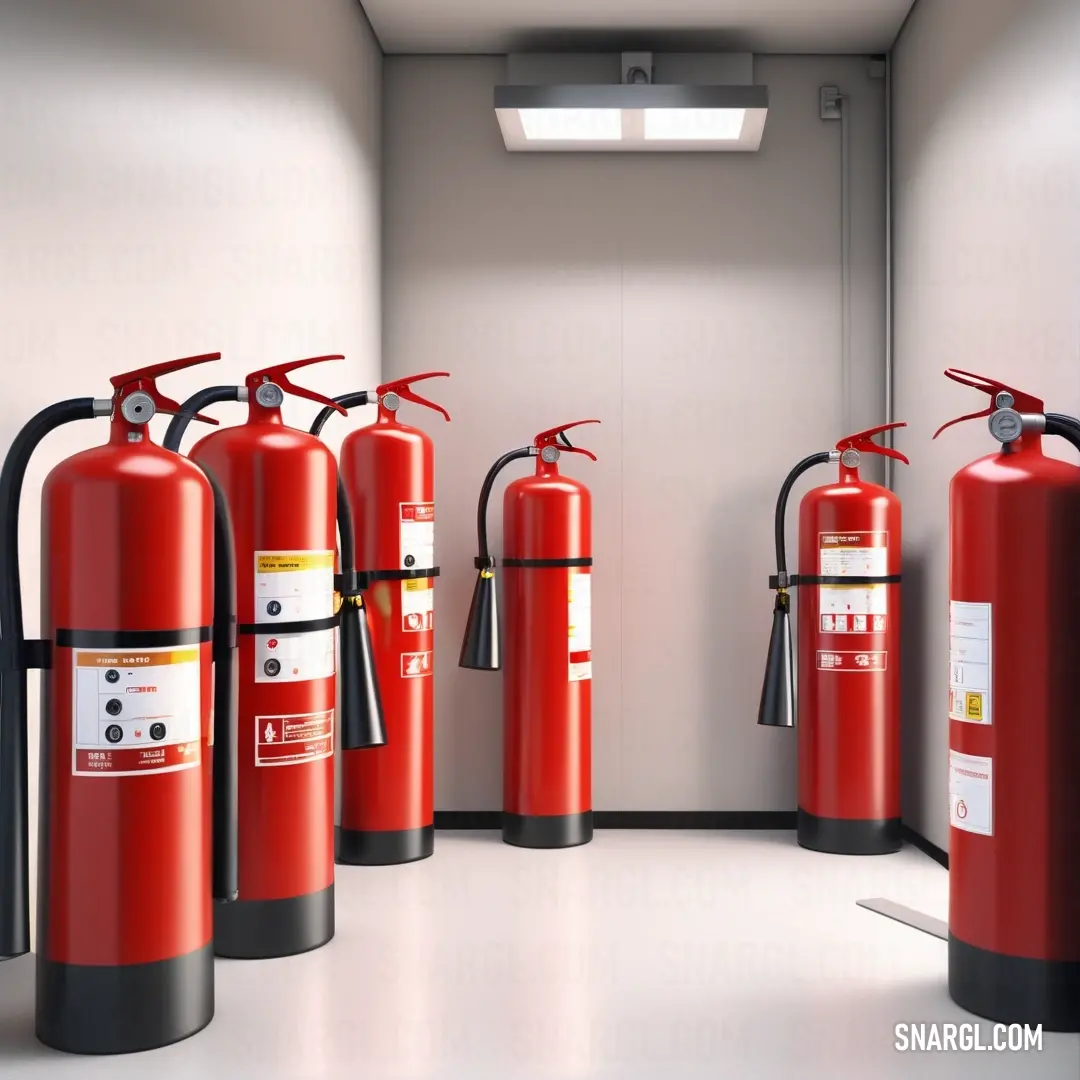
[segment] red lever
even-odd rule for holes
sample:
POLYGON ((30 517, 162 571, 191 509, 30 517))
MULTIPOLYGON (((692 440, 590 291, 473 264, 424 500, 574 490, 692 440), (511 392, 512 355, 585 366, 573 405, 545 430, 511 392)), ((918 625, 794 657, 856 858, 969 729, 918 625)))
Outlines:
POLYGON ((895 422, 876 427, 845 437, 837 442, 835 449, 841 451, 852 448, 862 452, 870 452, 893 458, 907 464, 911 464, 904 454, 889 447, 882 446, 873 442, 872 437, 883 432, 907 426, 907 422, 895 422))
MULTIPOLYGON (((114 376, 110 380, 115 392, 115 400, 119 402, 135 391, 142 391, 152 398, 157 412, 172 414, 180 413, 183 405, 159 393, 155 380, 160 376, 201 364, 221 359, 221 352, 216 352, 183 358, 145 367, 114 376)), ((211 417, 197 413, 193 418, 212 425, 218 425, 219 421, 211 417)))
POLYGON ((410 384, 437 377, 449 377, 451 373, 443 371, 437 371, 418 374, 378 386, 376 392, 380 399, 387 394, 395 392, 400 398, 429 408, 442 414, 448 423, 451 419, 449 414, 442 406, 421 397, 413 392, 410 384))
POLYGON ((959 383, 982 390, 991 396, 991 404, 986 409, 958 417, 942 425, 934 434, 934 440, 950 426, 964 421, 988 416, 998 409, 995 399, 997 394, 1002 392, 1009 393, 1014 399, 1012 407, 1022 413, 1042 413, 1046 410, 1043 401, 1025 393, 1014 389, 996 380, 954 368, 945 369, 945 376, 959 383))
POLYGON ((562 445, 557 442, 558 436, 571 428, 587 424, 598 424, 602 422, 597 419, 591 419, 568 423, 539 433, 534 440, 534 447, 541 448, 548 446, 555 446, 561 451, 581 453, 596 462, 596 457, 593 453, 586 449, 569 445, 568 441, 562 445))
POLYGON ((292 361, 251 373, 246 377, 246 385, 250 391, 256 390, 261 383, 272 382, 282 389, 297 396, 314 401, 343 415, 347 415, 347 410, 337 403, 315 391, 296 386, 288 378, 288 372, 320 362, 345 359, 342 354, 330 354, 292 361))

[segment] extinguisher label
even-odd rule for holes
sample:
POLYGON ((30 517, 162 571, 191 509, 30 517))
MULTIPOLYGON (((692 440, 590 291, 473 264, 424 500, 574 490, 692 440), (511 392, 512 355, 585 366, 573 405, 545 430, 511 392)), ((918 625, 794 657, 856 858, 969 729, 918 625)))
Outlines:
POLYGON ((435 510, 434 503, 400 503, 400 569, 430 568, 434 566, 434 544, 435 510))
POLYGON ((986 725, 992 724, 991 692, 992 686, 992 613, 990 604, 951 601, 950 606, 950 668, 949 715, 951 719, 986 725))
POLYGON ((570 571, 568 586, 568 623, 569 681, 587 681, 592 679, 591 642, 591 573, 570 571))
POLYGON ((885 671, 887 667, 887 655, 885 651, 868 652, 846 651, 817 651, 817 670, 831 670, 845 672, 885 671))
POLYGON ((950 750, 949 773, 950 822, 953 827, 973 833, 989 836, 993 836, 993 789, 992 758, 967 755, 950 750))
POLYGON ((433 675, 433 651, 422 651, 420 652, 410 652, 402 653, 400 659, 402 678, 418 678, 429 677, 433 675))
POLYGON ((255 634, 255 683, 288 683, 330 678, 336 673, 335 632, 331 629, 290 634, 255 634))
POLYGON ((255 568, 255 601, 254 623, 282 623, 330 618, 334 613, 334 569, 335 555, 332 550, 302 550, 298 551, 258 551, 254 552, 255 568))
POLYGON ((255 763, 256 767, 296 765, 324 759, 332 755, 334 744, 334 711, 331 709, 312 713, 289 715, 255 716, 255 763))
POLYGON ((409 633, 433 630, 433 600, 434 594, 433 579, 408 579, 401 583, 402 632, 409 633))
POLYGON ((125 776, 178 771, 196 767, 201 763, 201 654, 198 647, 188 648, 156 648, 124 651, 74 650, 73 725, 73 774, 80 776, 102 775, 125 776))
MULTIPOLYGON (((884 634, 887 629, 887 584, 853 585, 835 584, 818 586, 820 632, 831 634, 884 634)), ((821 577, 839 578, 848 577, 885 576, 888 571, 888 534, 884 531, 853 533, 819 533, 819 573, 821 577)))

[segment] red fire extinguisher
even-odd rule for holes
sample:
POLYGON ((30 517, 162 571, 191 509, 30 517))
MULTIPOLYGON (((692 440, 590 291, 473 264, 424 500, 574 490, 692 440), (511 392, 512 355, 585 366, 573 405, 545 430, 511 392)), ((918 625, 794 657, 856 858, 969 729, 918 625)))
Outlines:
POLYGON ((221 358, 215 353, 160 364, 113 377, 111 399, 70 399, 42 409, 15 437, 0 473, 0 630, 2 667, 0 727, 0 958, 29 952, 27 729, 27 669, 42 669, 36 1035, 47 1046, 80 1054, 118 1054, 161 1047, 197 1033, 215 1013, 211 910, 236 900, 234 713, 228 628, 233 605, 227 511, 198 467, 151 443, 147 425, 155 413, 180 409, 155 387, 160 375, 221 358), (20 495, 29 458, 42 440, 61 424, 101 416, 112 418, 109 444, 71 456, 50 471, 42 491, 42 639, 24 638, 18 555, 20 495))
MULTIPOLYGON (((348 594, 334 568, 339 486, 334 456, 320 439, 285 425, 280 414, 285 392, 345 411, 317 393, 290 383, 289 371, 338 356, 322 356, 283 364, 250 373, 242 387, 211 387, 193 396, 170 426, 165 445, 178 449, 189 415, 215 401, 247 401, 248 423, 213 433, 196 444, 189 454, 219 486, 230 508, 236 561, 239 651, 239 902, 216 912, 214 947, 218 956, 253 959, 293 955, 319 947, 332 939, 335 930, 333 837, 336 692, 335 626, 347 610, 359 615, 359 589, 339 613, 334 596, 348 594)), ((343 744, 367 747, 385 743, 369 655, 357 658, 346 639, 342 619, 343 744), (366 692, 349 689, 366 682, 366 692)), ((342 554, 342 570, 352 570, 347 551, 342 554)))
POLYGON ((831 451, 814 454, 799 462, 784 481, 776 507, 775 532, 777 575, 769 581, 776 593, 772 630, 758 717, 761 726, 788 727, 796 725, 789 618, 790 588, 801 585, 798 618, 798 844, 814 851, 854 855, 887 854, 901 847, 900 655, 901 504, 887 488, 861 480, 858 471, 862 453, 877 453, 908 463, 903 453, 874 443, 873 435, 907 425, 895 422, 842 438, 831 451), (797 479, 814 465, 839 462, 838 482, 814 489, 804 495, 799 512, 799 573, 788 575, 785 550, 785 518, 788 496, 797 479))
MULTIPOLYGON (((434 579, 440 571, 434 564, 434 446, 426 432, 398 421, 397 413, 403 400, 425 406, 451 419, 444 408, 415 394, 411 384, 450 373, 428 372, 386 383, 373 392, 359 391, 336 397, 336 404, 349 408, 378 404, 376 422, 347 434, 340 449, 340 470, 353 517, 358 575, 370 592, 368 607, 376 665, 387 727, 387 746, 376 754, 343 753, 341 767, 340 825, 336 832, 336 860, 355 865, 405 864, 434 854, 433 713, 434 579)), ((318 435, 331 413, 324 407, 310 430, 318 435)))
POLYGON ((1039 1025, 1052 1031, 1080 1032, 1080 730, 1076 710, 1080 641, 1075 625, 1080 586, 1080 468, 1042 453, 1042 435, 1055 435, 1080 449, 1080 421, 1045 411, 1042 400, 989 378, 949 368, 946 377, 990 394, 990 407, 946 423, 936 434, 963 420, 987 417, 991 435, 1002 444, 1001 451, 969 464, 954 475, 950 485, 949 884, 948 985, 952 1000, 972 1013, 1003 1023, 1039 1025))
POLYGON ((562 452, 580 453, 595 461, 595 454, 571 444, 565 431, 600 420, 583 420, 542 431, 530 445, 508 452, 496 461, 483 481, 478 508, 478 574, 459 660, 459 667, 497 671, 501 665, 494 559, 489 552, 486 523, 488 502, 498 473, 513 460, 537 457, 536 475, 513 480, 505 489, 503 513, 507 662, 504 680, 504 783, 502 833, 505 843, 528 848, 564 848, 588 843, 594 834, 591 789, 591 495, 586 485, 559 473, 557 463, 562 452))

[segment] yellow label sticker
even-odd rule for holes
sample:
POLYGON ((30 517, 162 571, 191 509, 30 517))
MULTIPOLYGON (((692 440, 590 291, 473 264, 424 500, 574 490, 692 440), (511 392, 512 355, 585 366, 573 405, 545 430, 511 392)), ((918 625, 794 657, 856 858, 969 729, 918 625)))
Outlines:
POLYGON ((315 570, 334 570, 334 552, 290 552, 288 553, 259 554, 257 558, 257 574, 275 573, 290 573, 315 570))
POLYGON ((965 696, 965 714, 967 719, 974 720, 982 720, 982 703, 983 697, 981 693, 972 693, 968 692, 965 696))
POLYGON ((143 652, 133 650, 112 653, 98 652, 79 652, 77 666, 82 667, 109 667, 128 668, 164 666, 197 662, 201 656, 198 647, 165 651, 143 652))
POLYGON ((415 579, 405 579, 403 582, 403 591, 410 592, 416 592, 430 590, 432 587, 432 579, 428 578, 419 578, 415 579))

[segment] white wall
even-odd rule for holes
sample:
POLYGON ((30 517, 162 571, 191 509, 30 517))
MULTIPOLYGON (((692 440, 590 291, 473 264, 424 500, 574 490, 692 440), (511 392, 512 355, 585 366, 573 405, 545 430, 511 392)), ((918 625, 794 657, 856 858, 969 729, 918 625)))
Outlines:
MULTIPOLYGON (((933 444, 928 440, 941 422, 986 407, 986 396, 943 379, 943 369, 952 366, 986 374, 1044 397, 1049 409, 1077 414, 1080 409, 1080 7, 1075 0, 919 0, 896 49, 894 74, 895 374, 896 408, 912 425, 896 442, 912 458, 912 467, 896 470, 905 516, 905 820, 939 846, 947 849, 948 484, 955 470, 997 448, 980 422, 951 429, 933 444)), ((1070 459, 1069 448, 1048 441, 1046 451, 1070 459)))
MULTIPOLYGON (((778 486, 797 459, 883 418, 883 85, 859 58, 758 58, 755 79, 769 86, 771 107, 760 153, 726 155, 506 154, 492 109, 492 88, 503 76, 499 58, 388 58, 385 66, 385 371, 393 376, 441 367, 453 375, 436 389, 454 421, 407 409, 437 440, 438 563, 436 800, 439 809, 486 810, 501 806, 500 676, 458 670, 456 660, 474 577, 476 495, 494 458, 554 423, 599 416, 604 424, 579 436, 600 458, 596 464, 566 454, 566 471, 589 483, 594 495, 594 804, 598 810, 787 810, 795 807, 795 735, 755 727, 771 608, 772 518, 778 486), (840 129, 818 116, 818 87, 833 82, 851 95, 853 222, 853 371, 847 431, 841 405, 840 129)), ((494 551, 499 552, 503 480, 496 488, 491 517, 494 551)))
MULTIPOLYGON (((246 371, 301 356, 344 352, 347 360, 297 375, 296 382, 333 393, 377 382, 381 349, 380 244, 381 52, 355 0, 82 0, 78 3, 4 0, 0 10, 0 295, 4 313, 0 344, 0 446, 6 447, 18 429, 36 410, 64 396, 109 396, 109 375, 171 358, 220 350, 225 358, 217 365, 161 380, 161 390, 179 399, 203 384, 240 380, 246 371)), ((57 460, 107 437, 105 420, 56 433, 46 441, 27 474, 21 535, 27 633, 37 634, 39 485, 57 460)), ((31 799, 36 804, 37 761, 36 676, 31 675, 31 799)), ((315 405, 286 405, 286 419, 307 424, 315 405)), ((347 428, 343 419, 327 429, 334 449, 347 428)), ((242 420, 238 407, 221 407, 220 419, 242 420)), ((159 437, 167 419, 154 422, 159 437)))

